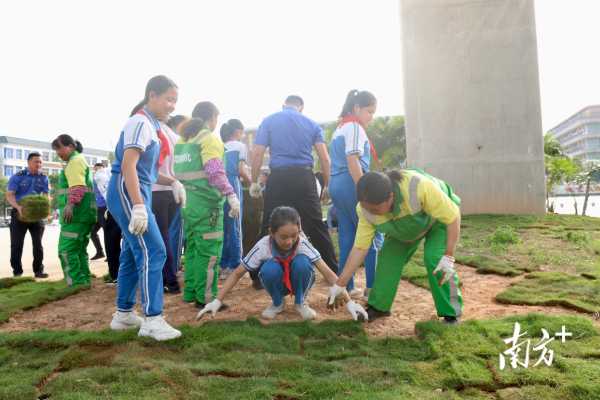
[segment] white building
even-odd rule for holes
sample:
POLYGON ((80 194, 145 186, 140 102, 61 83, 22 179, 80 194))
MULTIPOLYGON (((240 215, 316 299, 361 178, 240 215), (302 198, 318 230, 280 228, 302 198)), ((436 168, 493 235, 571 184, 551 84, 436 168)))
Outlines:
POLYGON ((584 161, 600 161, 600 105, 591 105, 581 110, 573 115, 550 130, 549 134, 555 137, 560 144, 563 151, 566 155, 572 158, 577 157, 584 161))
MULTIPOLYGON (((7 136, 0 136, 0 174, 8 178, 14 174, 27 167, 27 161, 28 155, 32 152, 37 152, 41 154, 43 162, 43 171, 45 175, 58 174, 63 167, 63 163, 52 149, 50 142, 46 142, 7 136)), ((84 145, 84 155, 89 165, 92 166, 98 162, 102 162, 109 163, 109 151, 87 148, 84 145)))

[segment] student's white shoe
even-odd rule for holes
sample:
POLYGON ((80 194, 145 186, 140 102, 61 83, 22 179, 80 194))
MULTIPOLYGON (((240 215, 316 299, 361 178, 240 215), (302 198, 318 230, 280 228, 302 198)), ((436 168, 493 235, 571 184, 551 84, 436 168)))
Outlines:
POLYGON ((279 306, 275 306, 273 303, 262 312, 262 317, 266 319, 274 319, 277 315, 283 311, 285 302, 281 302, 283 303, 279 306))
POLYGON ((358 288, 353 288, 349 293, 350 297, 353 299, 358 299, 362 297, 363 295, 363 290, 362 290, 358 288))
POLYGON ((150 337, 158 341, 162 341, 169 340, 177 338, 181 336, 181 332, 178 330, 170 326, 164 319, 162 315, 159 315, 151 317, 146 317, 143 321, 137 336, 143 336, 150 337))
POLYGON ((307 305, 305 304, 301 304, 303 305, 296 304, 295 307, 296 311, 301 315, 304 320, 311 320, 315 318, 317 314, 314 310, 307 305))
POLYGON ((124 330, 134 328, 138 328, 142 325, 143 319, 137 315, 134 311, 126 312, 116 311, 113 315, 113 317, 109 327, 113 330, 124 330))

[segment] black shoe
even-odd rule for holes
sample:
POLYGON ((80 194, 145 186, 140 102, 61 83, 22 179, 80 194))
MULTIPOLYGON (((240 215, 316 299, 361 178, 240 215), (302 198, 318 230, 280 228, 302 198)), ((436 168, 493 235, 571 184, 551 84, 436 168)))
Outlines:
POLYGON ((102 253, 98 253, 91 258, 90 260, 97 260, 105 257, 104 253, 100 252, 102 253))
POLYGON ((379 318, 387 317, 391 316, 391 312, 389 311, 382 311, 377 309, 370 305, 368 305, 367 308, 368 319, 370 323, 371 322, 379 318))
POLYGON ((252 287, 256 290, 260 290, 264 289, 262 284, 260 280, 258 279, 253 279, 252 282, 252 287))
POLYGON ((164 293, 167 294, 180 294, 181 292, 180 288, 176 287, 174 287, 164 286, 164 293))
POLYGON ((41 279, 48 278, 49 275, 47 273, 41 272, 39 272, 34 274, 35 278, 39 278, 41 279))
POLYGON ((22 270, 21 272, 13 272, 13 277, 21 277, 23 274, 22 270))
POLYGON ((197 309, 202 310, 205 306, 207 304, 203 303, 200 303, 202 302, 195 301, 195 305, 197 309))
POLYGON ((445 316, 444 319, 444 323, 448 325, 454 325, 459 324, 459 319, 455 317, 451 316, 445 316))

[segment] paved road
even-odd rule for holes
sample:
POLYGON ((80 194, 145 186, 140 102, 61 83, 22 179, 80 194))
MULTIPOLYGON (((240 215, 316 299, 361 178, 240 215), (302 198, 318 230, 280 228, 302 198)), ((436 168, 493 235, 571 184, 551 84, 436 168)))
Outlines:
MULTIPOLYGON (((48 279, 55 280, 63 279, 63 274, 58 256, 58 243, 60 228, 58 225, 47 225, 43 236, 44 258, 45 271, 50 275, 48 279)), ((0 278, 12 276, 12 270, 10 266, 10 234, 8 226, 0 228, 0 278)), ((24 273, 23 276, 33 276, 32 265, 32 253, 31 236, 27 234, 24 247, 22 260, 24 273)), ((108 272, 108 267, 104 259, 95 261, 91 261, 90 266, 91 272, 97 276, 102 276, 108 272)), ((92 257, 95 253, 95 249, 90 241, 88 248, 88 253, 92 257)), ((100 237, 102 241, 102 232, 100 230, 100 237)))

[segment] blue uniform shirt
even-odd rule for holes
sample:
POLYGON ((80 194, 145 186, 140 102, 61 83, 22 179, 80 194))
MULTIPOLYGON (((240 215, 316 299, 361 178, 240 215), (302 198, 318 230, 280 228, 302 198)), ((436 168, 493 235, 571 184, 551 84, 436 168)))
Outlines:
POLYGON ((370 143, 366 134, 362 126, 355 122, 349 122, 337 128, 333 135, 329 148, 329 152, 331 159, 331 175, 333 176, 344 173, 349 173, 347 159, 347 155, 357 155, 361 168, 363 172, 368 172, 370 164, 370 143))
POLYGON ((241 160, 247 162, 247 150, 246 145, 238 141, 229 141, 224 144, 225 150, 225 164, 226 174, 231 177, 239 177, 239 164, 241 160))
POLYGON ((314 144, 324 142, 323 132, 321 127, 315 122, 293 108, 289 107, 284 107, 282 111, 273 114, 264 119, 258 130, 254 143, 260 145, 270 148, 270 168, 276 168, 293 166, 312 167, 314 162, 312 155, 312 148, 314 144))
POLYGON ((28 169, 26 168, 11 176, 7 186, 7 190, 15 193, 16 200, 18 201, 25 196, 46 193, 46 195, 49 191, 48 177, 40 173, 35 175, 30 173, 28 169))
POLYGON ((141 152, 136 168, 140 184, 145 185, 150 185, 156 182, 158 175, 158 169, 157 165, 160 149, 160 142, 157 133, 159 123, 150 112, 146 111, 144 115, 136 114, 130 117, 120 135, 115 151, 115 160, 112 164, 111 173, 116 175, 121 173, 121 165, 125 150, 129 148, 138 148, 141 152))

